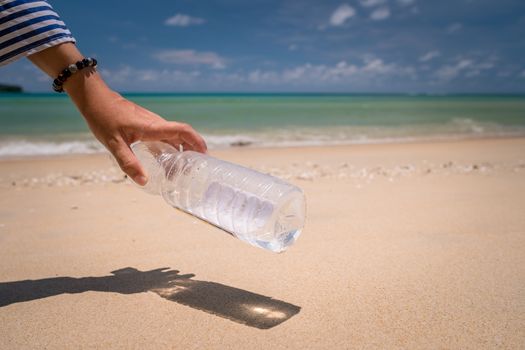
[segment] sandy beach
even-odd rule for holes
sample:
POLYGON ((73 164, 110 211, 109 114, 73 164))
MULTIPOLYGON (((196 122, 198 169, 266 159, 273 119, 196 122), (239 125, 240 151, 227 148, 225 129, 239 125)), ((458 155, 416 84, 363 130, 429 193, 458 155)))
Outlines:
POLYGON ((131 349, 347 349, 357 348, 412 349, 514 349, 525 348, 525 138, 397 144, 291 148, 239 148, 210 152, 215 156, 282 177, 303 188, 308 200, 307 224, 297 243, 283 254, 274 254, 248 245, 211 226, 169 207, 160 197, 148 195, 129 182, 106 155, 65 156, 0 160, 0 349, 118 348, 131 349))

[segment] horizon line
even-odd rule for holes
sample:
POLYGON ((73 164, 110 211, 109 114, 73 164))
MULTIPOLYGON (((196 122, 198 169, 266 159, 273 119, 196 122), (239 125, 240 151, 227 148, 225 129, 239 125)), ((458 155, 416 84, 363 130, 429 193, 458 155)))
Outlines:
MULTIPOLYGON (((116 91, 124 95, 306 95, 310 95, 355 96, 442 96, 510 96, 525 96, 525 92, 303 92, 265 91, 257 92, 235 91, 208 91, 204 92, 192 91, 166 91, 162 92, 134 91, 116 91)), ((26 91, 16 92, 0 91, 0 95, 40 95, 67 96, 67 94, 59 94, 51 91, 47 92, 43 91, 26 91)))

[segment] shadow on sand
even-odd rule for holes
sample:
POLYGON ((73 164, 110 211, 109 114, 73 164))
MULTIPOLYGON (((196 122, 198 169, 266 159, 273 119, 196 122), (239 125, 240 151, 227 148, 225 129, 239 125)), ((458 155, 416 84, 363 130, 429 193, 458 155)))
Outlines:
POLYGON ((240 323, 261 329, 268 329, 276 326, 289 319, 300 311, 300 307, 295 305, 240 289, 213 282, 193 280, 194 274, 179 275, 179 271, 162 268, 144 272, 130 267, 114 271, 110 276, 77 278, 65 277, 9 282, 0 282, 0 307, 16 303, 39 299, 66 293, 79 293, 90 291, 110 292, 125 294, 131 294, 151 291, 166 299, 240 323))

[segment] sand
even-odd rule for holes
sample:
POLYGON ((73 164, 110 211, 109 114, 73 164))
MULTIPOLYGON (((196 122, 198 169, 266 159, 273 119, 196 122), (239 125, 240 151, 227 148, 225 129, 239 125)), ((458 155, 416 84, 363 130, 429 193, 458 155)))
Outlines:
POLYGON ((525 139, 499 139, 406 144, 270 149, 241 148, 211 152, 217 156, 286 178, 304 189, 308 202, 307 225, 297 243, 283 254, 274 254, 246 244, 165 204, 161 198, 145 194, 123 177, 107 155, 71 156, 0 161, 0 349, 48 348, 257 349, 445 348, 482 349, 525 348, 525 139))

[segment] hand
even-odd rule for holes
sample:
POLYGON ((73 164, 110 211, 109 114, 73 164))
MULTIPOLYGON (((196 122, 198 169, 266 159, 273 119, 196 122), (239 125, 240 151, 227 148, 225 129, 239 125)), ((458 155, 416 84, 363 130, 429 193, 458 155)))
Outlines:
MULTIPOLYGON (((147 181, 146 173, 129 147, 131 143, 140 140, 158 140, 167 142, 178 148, 179 145, 183 145, 184 149, 206 152, 206 145, 202 137, 189 125, 175 122, 168 122, 156 114, 145 109, 125 99, 106 85, 100 75, 92 68, 85 68, 70 77, 64 84, 64 88, 86 120, 95 137, 113 154, 122 170, 140 185, 145 185, 147 181)), ((30 60, 41 69, 53 78, 66 66, 84 57, 72 43, 64 43, 41 51, 30 56, 30 60)))
POLYGON ((122 170, 134 180, 137 184, 142 185, 146 184, 147 178, 144 170, 128 145, 139 140, 160 140, 168 143, 177 148, 182 145, 185 150, 192 150, 205 153, 207 149, 205 142, 201 136, 188 124, 167 121, 156 114, 135 104, 112 91, 108 91, 102 100, 88 107, 84 106, 82 110, 90 128, 95 136, 114 156, 122 170))

